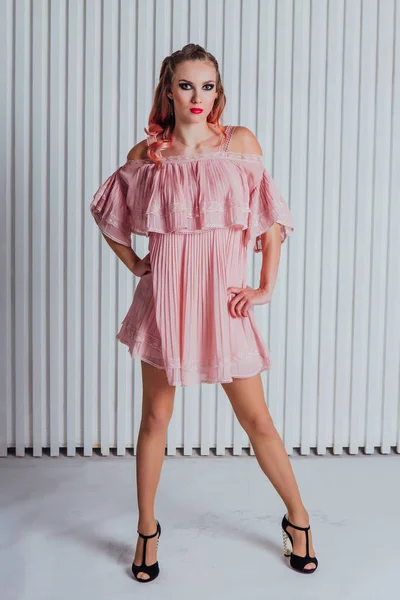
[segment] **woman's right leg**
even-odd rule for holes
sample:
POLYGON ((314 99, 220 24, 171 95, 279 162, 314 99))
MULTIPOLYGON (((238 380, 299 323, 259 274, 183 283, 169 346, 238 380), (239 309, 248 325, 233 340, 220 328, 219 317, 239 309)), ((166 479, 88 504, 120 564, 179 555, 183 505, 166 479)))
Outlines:
MULTIPOLYGON (((156 532, 156 520, 154 514, 154 507, 155 497, 161 473, 165 452, 167 430, 173 411, 175 392, 175 386, 169 385, 165 371, 141 360, 143 389, 142 414, 137 443, 136 462, 136 474, 138 509, 139 516, 137 529, 144 535, 150 535, 156 532)), ((145 564, 150 565, 157 561, 157 535, 147 541, 145 564)), ((134 565, 140 565, 142 562, 144 539, 138 536, 134 560, 134 565)), ((149 577, 146 573, 139 572, 137 577, 145 579, 149 577)))

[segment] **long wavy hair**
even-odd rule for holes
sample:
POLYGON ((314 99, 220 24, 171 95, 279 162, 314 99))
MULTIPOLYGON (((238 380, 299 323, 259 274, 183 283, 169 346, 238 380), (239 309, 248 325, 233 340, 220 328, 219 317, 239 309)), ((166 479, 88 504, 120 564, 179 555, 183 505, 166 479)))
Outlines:
POLYGON ((157 136, 161 139, 150 144, 147 151, 148 158, 155 162, 157 169, 161 167, 162 159, 160 155, 161 151, 171 146, 172 142, 170 137, 175 125, 175 116, 173 108, 173 100, 166 95, 171 91, 173 79, 177 66, 184 61, 193 61, 198 60, 210 62, 214 65, 216 72, 216 91, 218 96, 210 113, 207 117, 207 122, 214 124, 222 135, 226 135, 221 124, 218 122, 226 104, 226 98, 221 80, 218 63, 215 57, 199 45, 190 43, 186 45, 181 49, 164 58, 161 66, 159 78, 153 97, 153 105, 149 115, 148 127, 143 129, 148 136, 157 136))

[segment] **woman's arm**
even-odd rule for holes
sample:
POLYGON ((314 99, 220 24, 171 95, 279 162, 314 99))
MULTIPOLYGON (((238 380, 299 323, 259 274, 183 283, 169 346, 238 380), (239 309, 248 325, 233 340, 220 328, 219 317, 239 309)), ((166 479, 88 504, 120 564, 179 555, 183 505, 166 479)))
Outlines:
MULTIPOLYGON (((149 261, 146 259, 140 259, 130 246, 120 243, 109 237, 102 231, 101 232, 107 243, 119 258, 132 273, 140 277, 144 274, 149 271, 149 261)), ((131 149, 127 156, 127 160, 132 160, 144 158, 147 151, 147 140, 142 140, 131 149)))
MULTIPOLYGON (((276 221, 267 232, 263 233, 260 237, 262 245, 262 264, 260 272, 260 281, 259 288, 271 294, 274 289, 277 277, 281 251, 281 225, 276 221)), ((240 146, 240 152, 252 154, 257 154, 262 156, 262 149, 256 137, 248 127, 239 126, 235 131, 232 137, 232 141, 237 131, 237 139, 240 146)))
MULTIPOLYGON (((249 286, 243 288, 235 287, 227 288, 227 294, 234 294, 233 299, 229 300, 228 305, 229 311, 232 317, 247 317, 249 308, 254 305, 265 304, 270 302, 277 278, 282 242, 293 229, 292 219, 288 208, 272 178, 264 168, 261 183, 263 187, 257 190, 257 195, 252 199, 257 203, 254 210, 258 211, 256 216, 264 215, 269 212, 269 217, 264 218, 262 227, 255 229, 259 231, 264 229, 264 233, 257 235, 256 239, 257 243, 253 248, 255 252, 262 251, 262 262, 259 288, 254 289, 249 286)), ((238 127, 233 134, 231 143, 237 131, 235 150, 246 154, 255 154, 262 155, 262 150, 254 134, 247 127, 238 127)))
POLYGON ((118 257, 126 266, 134 274, 134 269, 136 264, 141 260, 136 254, 131 247, 128 247, 113 240, 102 233, 103 236, 107 243, 115 253, 118 257))
POLYGON ((279 223, 275 222, 268 231, 261 235, 262 249, 262 264, 260 272, 260 283, 258 287, 271 295, 274 289, 277 277, 281 251, 281 226, 279 223))

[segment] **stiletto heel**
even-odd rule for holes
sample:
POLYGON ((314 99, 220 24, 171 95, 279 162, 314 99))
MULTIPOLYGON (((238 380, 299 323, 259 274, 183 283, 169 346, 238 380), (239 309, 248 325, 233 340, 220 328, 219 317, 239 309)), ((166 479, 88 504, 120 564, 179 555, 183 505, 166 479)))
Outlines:
POLYGON ((149 582, 153 580, 158 576, 160 571, 158 561, 157 561, 151 565, 146 565, 145 562, 147 539, 154 538, 158 533, 157 545, 157 549, 161 532, 161 526, 157 520, 157 529, 155 533, 151 535, 145 535, 141 533, 137 529, 137 533, 144 539, 144 543, 142 559, 142 563, 140 566, 136 565, 132 561, 132 572, 138 582, 149 582), (137 577, 139 572, 145 573, 150 576, 147 578, 141 578, 137 577))
POLYGON ((307 527, 300 527, 289 522, 285 515, 282 521, 283 547, 284 556, 290 557, 290 566, 295 570, 302 573, 314 573, 318 566, 318 561, 316 557, 311 557, 309 554, 309 537, 308 532, 310 529, 310 525, 307 527), (293 539, 291 535, 287 530, 288 525, 298 530, 305 531, 306 535, 306 556, 300 556, 293 553, 293 539), (310 563, 315 563, 315 569, 306 569, 305 566, 310 563))

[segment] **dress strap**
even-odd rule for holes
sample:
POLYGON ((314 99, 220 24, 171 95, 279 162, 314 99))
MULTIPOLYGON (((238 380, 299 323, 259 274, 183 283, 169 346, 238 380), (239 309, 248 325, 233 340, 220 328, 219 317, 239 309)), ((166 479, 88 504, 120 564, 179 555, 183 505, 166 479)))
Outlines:
POLYGON ((225 129, 226 136, 221 142, 219 150, 222 151, 228 151, 228 147, 233 133, 236 127, 236 126, 227 125, 226 130, 225 129))

